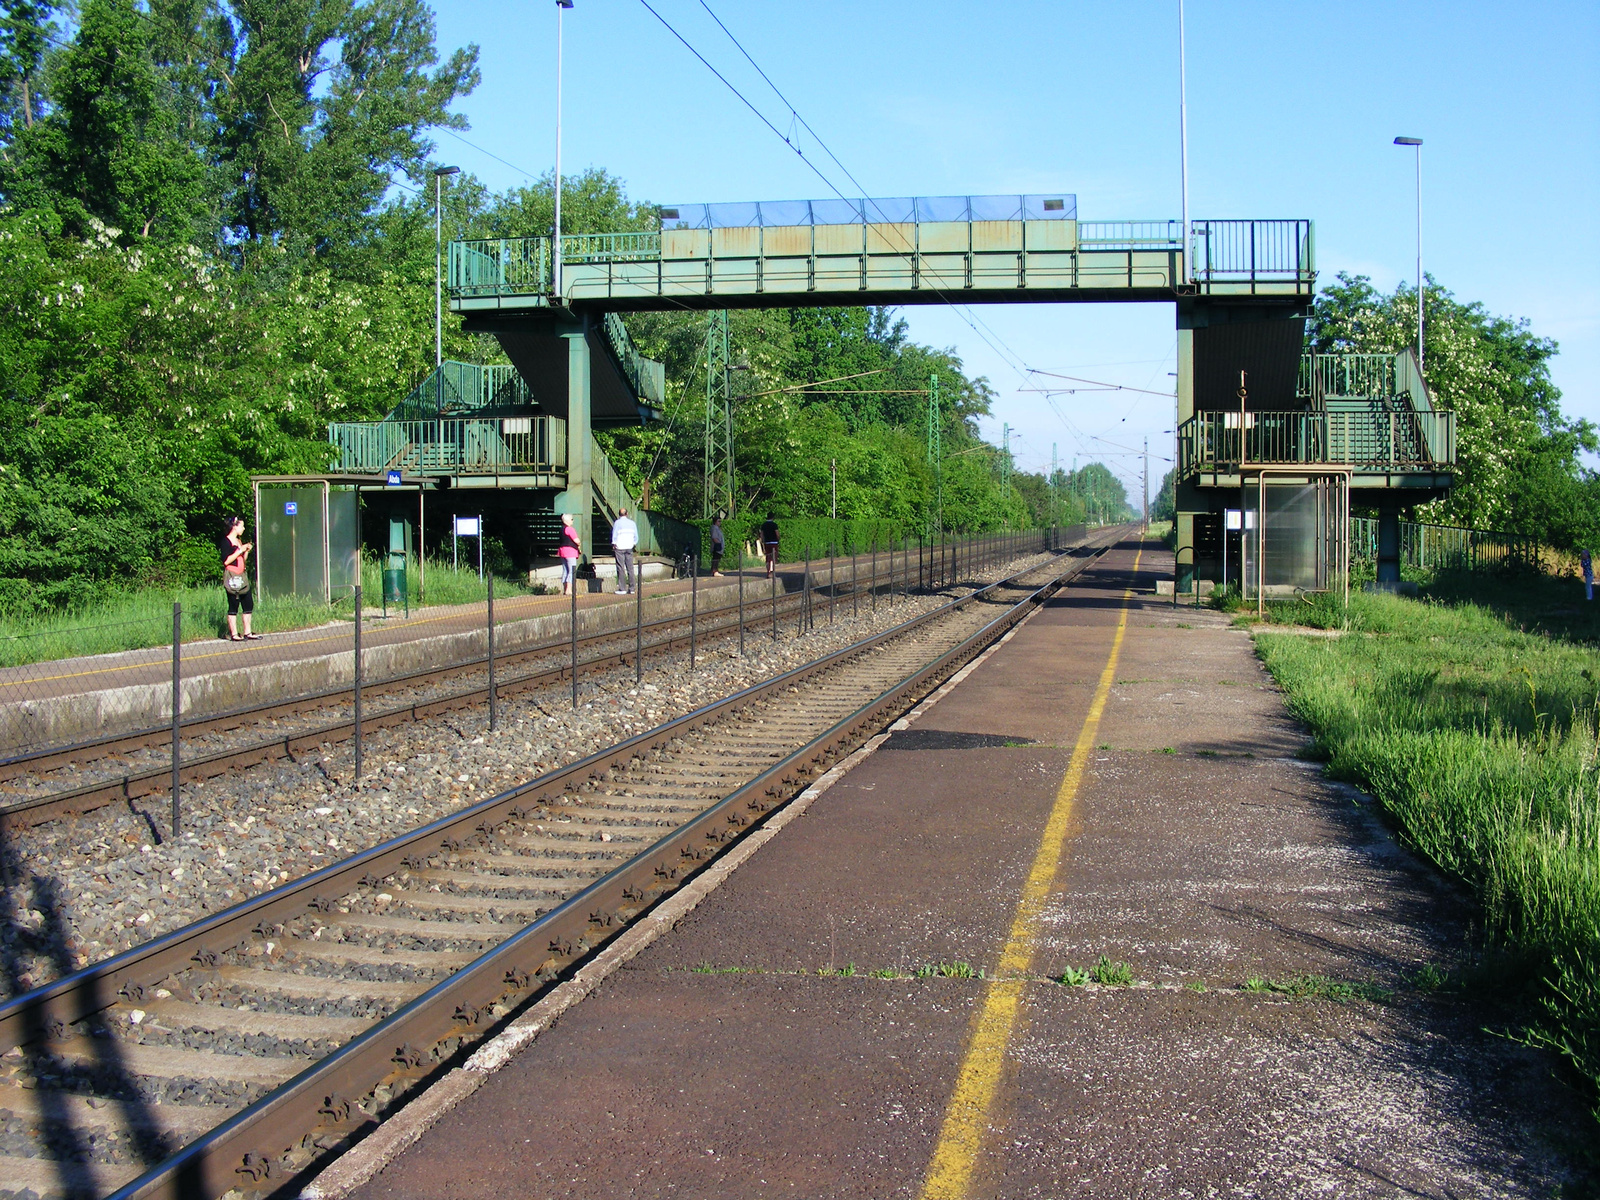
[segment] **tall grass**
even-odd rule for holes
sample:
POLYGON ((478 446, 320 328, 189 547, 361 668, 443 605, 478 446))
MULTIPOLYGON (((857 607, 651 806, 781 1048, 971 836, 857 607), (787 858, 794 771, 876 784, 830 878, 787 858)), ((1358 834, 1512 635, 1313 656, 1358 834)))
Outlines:
POLYGON ((1500 605, 1357 594, 1347 608, 1329 599, 1274 605, 1274 619, 1347 630, 1339 639, 1287 636, 1262 629, 1257 651, 1288 694, 1290 706, 1311 727, 1332 774, 1365 786, 1383 803, 1417 847, 1445 870, 1466 882, 1480 899, 1489 938, 1535 965, 1538 1010, 1529 1017, 1532 1036, 1564 1051, 1591 1081, 1600 1082, 1600 742, 1596 725, 1600 704, 1600 657, 1591 644, 1524 629, 1510 614, 1522 600, 1510 596, 1500 605))
MULTIPOLYGON (((185 641, 226 636, 226 596, 219 584, 184 588, 147 588, 99 595, 93 604, 68 610, 0 618, 0 667, 11 667, 64 658, 170 645, 172 634, 172 606, 175 600, 182 605, 182 634, 185 641)), ((289 596, 257 596, 253 616, 254 631, 272 633, 301 629, 352 616, 351 596, 345 595, 329 605, 316 598, 289 596)), ((487 587, 474 570, 453 570, 447 562, 428 561, 426 576, 426 599, 429 606, 483 602, 487 587)), ((375 561, 363 561, 363 605, 369 613, 379 607, 382 597, 380 568, 375 561)), ((528 588, 496 579, 496 596, 527 594, 528 588)), ((419 606, 418 580, 414 562, 407 578, 412 607, 419 606)))

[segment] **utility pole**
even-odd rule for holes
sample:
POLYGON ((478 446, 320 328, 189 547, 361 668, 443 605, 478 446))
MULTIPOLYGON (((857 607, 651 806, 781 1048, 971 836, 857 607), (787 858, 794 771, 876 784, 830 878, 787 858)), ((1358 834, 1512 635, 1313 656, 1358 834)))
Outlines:
POLYGON ((942 420, 940 410, 938 374, 934 373, 930 376, 928 405, 927 453, 933 480, 933 490, 929 516, 930 536, 942 531, 942 457, 941 434, 942 420))
POLYGON ((1194 278, 1191 264, 1190 245, 1189 189, 1187 119, 1186 55, 1184 9, 1183 0, 1179 0, 1178 11, 1180 74, 1180 154, 1182 233, 1181 238, 1184 282, 1188 283, 1194 278))
POLYGON ((563 33, 563 11, 573 8, 573 0, 556 0, 557 14, 556 130, 554 176, 554 211, 552 249, 552 295, 558 302, 562 295, 561 197, 562 187, 561 165, 563 33))
POLYGON ((837 458, 832 458, 830 462, 831 495, 830 518, 837 521, 837 458))
POLYGON ((1000 491, 1003 505, 1009 501, 1010 493, 1011 461, 1009 447, 1009 423, 1003 423, 1002 452, 1000 458, 1000 491))
POLYGON ((704 440, 704 486, 703 517, 709 520, 720 513, 727 517, 733 516, 735 473, 729 352, 728 315, 727 310, 714 310, 708 314, 706 365, 706 394, 704 440))
POLYGON ((1048 525, 1053 528, 1057 523, 1057 478, 1059 470, 1057 452, 1057 443, 1052 443, 1052 455, 1049 488, 1049 498, 1050 512, 1048 525))
POLYGON ((1148 437, 1145 436, 1143 446, 1143 524, 1147 530, 1150 520, 1149 483, 1149 468, 1148 437))

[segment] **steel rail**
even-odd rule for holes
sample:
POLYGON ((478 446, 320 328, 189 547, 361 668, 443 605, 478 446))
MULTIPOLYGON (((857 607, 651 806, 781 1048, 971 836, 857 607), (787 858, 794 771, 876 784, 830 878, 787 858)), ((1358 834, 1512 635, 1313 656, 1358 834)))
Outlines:
MULTIPOLYGON (((164 765, 0 806, 0 833, 89 813, 107 805, 169 792, 172 768, 164 765)), ((289 758, 324 744, 352 739, 355 721, 344 720, 193 757, 179 764, 182 782, 201 782, 231 771, 289 758)), ((46 750, 0 761, 0 780, 32 772, 41 773, 138 749, 171 746, 170 725, 46 750)), ((214 732, 345 703, 352 697, 352 688, 342 688, 195 719, 182 725, 183 732, 214 732)), ((363 730, 420 721, 487 702, 487 685, 385 710, 363 718, 363 730)), ((364 685, 364 695, 391 693, 485 669, 486 656, 364 685)), ((563 664, 497 684, 500 696, 569 681, 571 668, 563 664)), ((723 605, 700 616, 700 638, 719 637, 735 630, 734 605, 723 605)), ((579 661, 579 676, 634 663, 631 648, 579 661)), ((569 643, 564 638, 495 657, 497 664, 513 665, 565 649, 569 643)), ((644 651, 666 653, 690 643, 690 635, 670 634, 644 645, 644 651)), ((580 647, 622 639, 630 632, 625 628, 580 636, 580 647)), ((645 622, 642 629, 659 631, 690 625, 686 614, 645 622)), ((802 605, 801 592, 785 593, 777 607, 785 615, 802 605)))
MULTIPOLYGON (((357 1103, 381 1085, 400 1092, 439 1070, 694 874, 872 732, 1039 605, 1116 544, 1114 536, 1009 606, 1005 612, 639 854, 409 1002, 342 1047, 115 1192, 114 1198, 218 1196, 229 1189, 270 1192, 377 1122, 357 1103)), ((489 839, 498 825, 602 781, 611 770, 669 748, 674 740, 971 604, 990 598, 1036 566, 841 649, 262 895, 0 1005, 0 1050, 66 1036, 70 1026, 123 1000, 137 1001, 170 973, 219 962, 221 955, 312 909, 325 912, 347 891, 439 853, 489 839)))

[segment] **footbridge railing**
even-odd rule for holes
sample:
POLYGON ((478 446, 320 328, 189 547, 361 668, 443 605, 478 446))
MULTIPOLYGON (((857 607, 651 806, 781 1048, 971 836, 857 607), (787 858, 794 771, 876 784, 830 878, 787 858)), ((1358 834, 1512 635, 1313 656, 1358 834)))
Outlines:
POLYGON ((510 473, 565 473, 567 460, 567 422, 551 415, 495 418, 438 418, 329 425, 329 442, 338 450, 334 470, 347 473, 380 474, 392 469, 415 475, 459 475, 510 473))
POLYGON ((1314 411, 1260 412, 1199 412, 1179 426, 1179 473, 1182 478, 1204 473, 1236 474, 1247 466, 1330 465, 1394 471, 1447 469, 1455 463, 1455 413, 1445 412, 1421 413, 1392 409, 1385 411, 1318 412, 1314 411))
MULTIPOLYGON (((637 308, 695 297, 774 296, 793 293, 892 294, 913 303, 923 293, 930 302, 965 293, 1049 293, 1069 299, 1074 291, 1139 299, 1189 286, 1217 294, 1309 296, 1315 277, 1313 225, 1301 219, 1197 220, 1185 235, 1179 221, 1078 221, 1073 204, 1034 197, 954 198, 849 202, 679 206, 663 208, 661 230, 563 236, 561 240, 565 302, 617 301, 637 308), (993 209, 979 202, 1009 201, 993 209)), ((553 249, 550 238, 454 241, 449 251, 449 292, 459 310, 546 305, 551 298, 553 249)))

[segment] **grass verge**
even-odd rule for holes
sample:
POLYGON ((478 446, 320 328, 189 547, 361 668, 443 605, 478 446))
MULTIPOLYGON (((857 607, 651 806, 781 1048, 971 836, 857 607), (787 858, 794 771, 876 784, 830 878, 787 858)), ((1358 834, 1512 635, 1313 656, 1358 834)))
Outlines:
POLYGON ((1600 1084, 1600 743, 1595 725, 1600 698, 1600 656, 1588 638, 1594 615, 1580 612, 1565 626, 1546 586, 1481 578, 1432 586, 1420 600, 1373 594, 1354 594, 1348 609, 1325 598, 1274 605, 1268 620, 1344 630, 1338 638, 1291 636, 1258 629, 1257 651, 1287 694, 1290 706, 1310 727, 1333 776, 1353 781, 1377 796, 1419 850, 1471 887, 1481 902, 1491 950, 1516 956, 1530 967, 1519 1016, 1528 1039, 1559 1049, 1595 1084, 1600 1084))
MULTIPOLYGON (((143 588, 99 597, 91 607, 17 617, 0 617, 0 667, 18 666, 62 658, 171 645, 173 601, 182 603, 184 641, 224 636, 227 599, 219 584, 181 588, 143 588)), ((351 619, 351 597, 337 597, 332 605, 307 596, 258 597, 252 619, 256 632, 272 633, 313 627, 339 617, 351 619)), ((429 606, 481 603, 486 597, 486 586, 473 570, 454 570, 446 563, 430 561, 427 566, 427 601, 429 606)), ((363 562, 364 608, 373 611, 382 595, 381 570, 374 561, 363 562)), ((531 589, 496 579, 497 598, 528 594, 531 589)), ((414 568, 407 578, 413 606, 418 605, 418 583, 414 568)))

